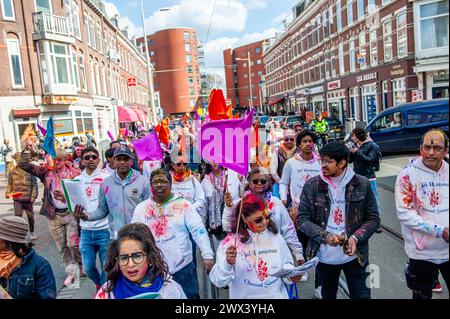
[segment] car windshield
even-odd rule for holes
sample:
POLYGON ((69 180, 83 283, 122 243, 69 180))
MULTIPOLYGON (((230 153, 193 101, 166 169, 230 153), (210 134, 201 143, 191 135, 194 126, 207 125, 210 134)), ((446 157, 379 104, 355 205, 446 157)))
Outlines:
POLYGON ((269 116, 264 116, 260 118, 259 119, 259 123, 264 124, 269 120, 269 116))
POLYGON ((325 119, 328 123, 330 125, 337 126, 335 125, 340 125, 340 123, 337 119, 333 118, 325 118, 325 119))
POLYGON ((289 117, 287 120, 288 123, 302 122, 302 118, 300 116, 296 116, 294 117, 289 117))
POLYGON ((279 116, 281 117, 275 117, 274 116, 273 121, 277 122, 281 122, 283 119, 283 117, 279 116))

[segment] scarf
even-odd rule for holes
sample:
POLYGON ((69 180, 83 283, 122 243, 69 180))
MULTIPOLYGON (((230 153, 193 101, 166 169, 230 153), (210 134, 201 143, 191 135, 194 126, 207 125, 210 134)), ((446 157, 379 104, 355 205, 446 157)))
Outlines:
POLYGON ((149 274, 147 274, 143 281, 139 284, 131 282, 127 279, 121 274, 116 283, 114 290, 114 295, 116 299, 125 299, 135 297, 139 295, 150 293, 158 293, 163 285, 163 281, 161 275, 160 275, 155 278, 152 284, 149 279, 149 274))
POLYGON ((186 169, 184 172, 180 173, 174 171, 172 175, 174 180, 179 183, 183 182, 188 179, 191 175, 191 171, 190 169, 186 169))
POLYGON ((226 186, 226 182, 227 178, 224 172, 222 171, 220 176, 218 177, 215 176, 214 173, 209 173, 208 177, 213 187, 213 192, 211 197, 211 201, 208 206, 208 215, 209 227, 211 230, 215 230, 219 228, 222 224, 221 219, 222 221, 222 215, 224 200, 224 193, 226 186))
POLYGON ((61 180, 66 179, 71 179, 79 175, 79 171, 73 168, 69 168, 65 166, 60 170, 58 171, 50 170, 45 178, 45 186, 52 194, 56 190, 62 191, 62 187, 61 180))
POLYGON ((293 149, 289 149, 283 144, 280 145, 280 150, 284 152, 285 153, 281 153, 281 154, 286 161, 292 157, 297 151, 297 147, 291 148, 293 149))
POLYGON ((13 270, 19 266, 22 260, 22 259, 17 257, 12 251, 0 251, 0 277, 2 277, 8 279, 10 276, 13 270))

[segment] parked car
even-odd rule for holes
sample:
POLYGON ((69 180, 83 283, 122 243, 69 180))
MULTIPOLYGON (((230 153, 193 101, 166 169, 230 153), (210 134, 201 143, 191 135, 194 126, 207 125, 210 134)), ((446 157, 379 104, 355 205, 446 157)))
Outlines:
POLYGON ((270 117, 268 121, 266 123, 265 127, 267 132, 271 132, 269 131, 274 127, 273 123, 275 122, 279 122, 282 123, 285 117, 286 116, 273 116, 275 117, 270 117))
POLYGON ((293 129, 293 125, 298 122, 302 124, 303 126, 303 121, 302 117, 298 115, 293 115, 295 116, 287 116, 282 123, 282 127, 286 129, 288 128, 293 129))
POLYGON ((258 118, 259 122, 258 127, 261 128, 265 128, 266 123, 267 123, 270 118, 271 117, 267 115, 263 115, 258 118))
POLYGON ((419 149, 420 144, 423 134, 431 128, 441 128, 448 136, 449 132, 449 98, 443 99, 437 99, 413 103, 409 103, 389 108, 381 113, 368 124, 366 130, 374 141, 380 146, 380 151, 384 153, 404 151, 414 151, 419 149))

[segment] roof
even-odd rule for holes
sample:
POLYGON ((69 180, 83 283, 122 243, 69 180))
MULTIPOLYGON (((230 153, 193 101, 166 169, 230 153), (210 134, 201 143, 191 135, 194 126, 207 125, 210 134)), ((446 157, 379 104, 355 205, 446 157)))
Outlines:
POLYGON ((443 98, 441 99, 436 99, 417 102, 407 103, 392 107, 389 108, 380 113, 380 115, 387 113, 397 112, 402 111, 408 109, 414 109, 424 107, 443 106, 447 106, 448 108, 449 102, 449 98, 443 98))

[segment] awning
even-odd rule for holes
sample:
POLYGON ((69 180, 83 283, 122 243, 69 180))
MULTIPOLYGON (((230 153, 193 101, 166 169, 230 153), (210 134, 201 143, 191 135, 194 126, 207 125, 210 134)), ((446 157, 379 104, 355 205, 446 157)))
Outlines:
POLYGON ((41 114, 41 110, 38 108, 33 108, 31 109, 13 109, 12 112, 14 118, 22 118, 37 117, 41 114))
POLYGON ((139 117, 139 121, 144 122, 147 117, 143 110, 142 110, 138 108, 136 109, 134 109, 134 110, 138 116, 139 117))
POLYGON ((269 106, 271 106, 280 102, 284 100, 285 98, 286 97, 282 97, 280 98, 275 100, 271 102, 269 102, 269 106))
POLYGON ((118 112, 119 122, 133 122, 140 121, 140 120, 136 112, 133 110, 129 108, 123 107, 118 106, 118 112))

